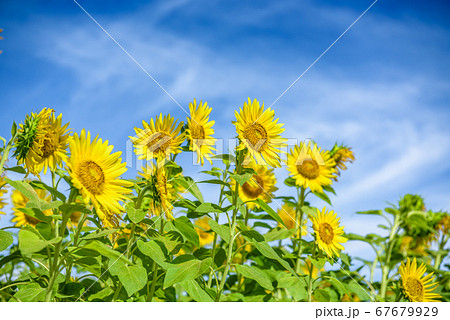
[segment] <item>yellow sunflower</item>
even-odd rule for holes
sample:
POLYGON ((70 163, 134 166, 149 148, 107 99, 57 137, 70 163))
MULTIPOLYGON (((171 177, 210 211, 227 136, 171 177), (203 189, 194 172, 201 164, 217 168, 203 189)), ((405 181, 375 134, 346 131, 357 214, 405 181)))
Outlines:
POLYGON ((183 188, 175 187, 170 181, 168 177, 168 172, 164 166, 158 167, 152 164, 152 166, 148 166, 148 165, 144 168, 142 168, 143 172, 138 174, 140 175, 153 183, 155 188, 155 192, 153 198, 149 203, 149 208, 152 215, 161 215, 163 212, 168 220, 173 220, 174 218, 172 213, 173 209, 173 202, 182 197, 180 195, 184 190, 183 188))
MULTIPOLYGON (((18 209, 25 208, 27 203, 29 202, 29 199, 23 195, 19 190, 13 190, 11 196, 13 207, 13 214, 14 216, 11 222, 15 222, 16 227, 26 226, 24 225, 36 226, 42 220, 29 216, 18 209)), ((45 190, 34 188, 35 191, 40 199, 50 202, 51 200, 51 194, 45 190)), ((49 209, 42 212, 46 215, 52 215, 53 213, 51 209, 49 209)))
POLYGON ((197 233, 199 236, 200 243, 200 247, 202 247, 213 242, 214 238, 214 237, 213 233, 209 232, 211 229, 208 223, 210 219, 209 217, 205 216, 196 221, 195 223, 196 225, 195 229, 197 233))
POLYGON ((324 251, 325 251, 328 256, 333 257, 334 253, 339 258, 339 251, 345 248, 340 244, 347 242, 346 238, 342 236, 344 227, 339 227, 339 222, 340 218, 337 218, 337 214, 333 211, 327 212, 325 206, 322 211, 317 210, 317 217, 310 217, 313 224, 313 228, 315 232, 316 242, 319 247, 324 251))
POLYGON ((170 155, 181 152, 181 145, 185 139, 185 134, 180 132, 184 123, 180 122, 177 127, 177 121, 174 122, 174 118, 169 115, 163 117, 161 113, 160 116, 150 120, 150 124, 142 120, 143 128, 134 128, 137 136, 131 138, 135 147, 135 152, 140 160, 144 159, 149 160, 155 158, 159 161, 166 159, 170 159, 170 155))
MULTIPOLYGON (((333 159, 335 163, 335 167, 337 175, 340 176, 341 171, 343 171, 347 169, 346 162, 350 162, 351 163, 356 160, 353 152, 350 147, 343 146, 339 146, 336 144, 330 152, 330 155, 332 159, 333 159)), ((337 177, 335 177, 334 180, 337 181, 337 177)))
POLYGON ((70 139, 69 144, 71 155, 67 162, 67 169, 71 177, 71 180, 75 188, 79 189, 85 203, 88 204, 91 200, 94 205, 97 214, 104 224, 110 224, 117 225, 116 219, 116 215, 123 212, 123 209, 119 202, 127 199, 126 194, 130 191, 125 187, 131 187, 133 183, 119 178, 126 170, 126 164, 121 162, 121 152, 111 153, 113 149, 113 145, 108 145, 108 141, 104 142, 96 136, 91 142, 91 136, 89 131, 86 135, 84 128, 80 135, 76 134, 70 139))
POLYGON ((62 125, 62 113, 56 119, 53 111, 48 120, 49 120, 48 125, 45 131, 45 135, 43 138, 43 145, 41 150, 41 154, 36 167, 36 171, 40 173, 44 168, 44 175, 46 172, 49 167, 52 171, 56 170, 57 166, 62 166, 62 162, 67 159, 66 153, 69 137, 68 127, 69 123, 62 125))
POLYGON ((401 277, 402 286, 406 296, 413 302, 432 302, 439 301, 440 295, 432 292, 438 285, 438 283, 431 283, 434 279, 433 272, 425 276, 426 268, 423 262, 417 269, 417 262, 415 257, 412 262, 407 257, 407 261, 406 266, 403 262, 399 268, 399 273, 401 277))
POLYGON ((51 128, 50 119, 54 110, 47 108, 43 108, 39 114, 35 113, 26 116, 24 123, 19 125, 18 134, 15 143, 15 147, 16 149, 14 155, 17 159, 19 165, 23 164, 27 171, 37 176, 39 175, 40 163, 42 157, 47 131, 51 128))
POLYGON ((314 142, 311 149, 311 141, 306 144, 303 142, 293 148, 288 155, 287 160, 287 165, 291 176, 296 180, 296 184, 305 188, 309 188, 314 192, 323 192, 323 186, 327 186, 332 184, 332 178, 334 178, 335 170, 335 162, 330 156, 328 151, 323 150, 323 152, 314 142))
POLYGON ((204 164, 204 159, 208 160, 212 165, 211 156, 213 153, 212 151, 216 150, 214 147, 216 139, 212 137, 214 130, 212 127, 216 121, 209 121, 209 115, 212 109, 213 108, 207 106, 207 102, 203 103, 201 100, 198 106, 197 106, 195 98, 193 102, 189 104, 190 114, 190 118, 187 119, 187 123, 186 136, 190 143, 190 150, 191 150, 197 153, 197 163, 204 164))
MULTIPOLYGON (((7 204, 7 202, 5 202, 5 198, 4 197, 7 192, 6 186, 6 182, 3 176, 0 176, 0 214, 5 214, 5 212, 1 211, 7 204)), ((0 158, 1 160, 1 156, 0 158)))
POLYGON ((273 167, 280 167, 280 158, 279 153, 281 152, 280 148, 286 146, 287 139, 282 138, 280 134, 284 131, 283 124, 277 123, 278 119, 274 119, 274 111, 270 108, 264 110, 264 103, 261 107, 259 103, 255 98, 252 103, 250 97, 246 103, 245 101, 243 108, 239 108, 239 112, 235 111, 235 115, 237 120, 232 122, 236 127, 236 131, 241 142, 236 149, 241 150, 247 148, 250 156, 255 158, 257 163, 261 165, 269 165, 273 167))
MULTIPOLYGON (((295 220, 296 218, 296 212, 295 208, 292 204, 288 203, 284 203, 281 208, 280 207, 277 211, 278 214, 285 224, 287 229, 290 230, 294 229, 298 226, 295 220)), ((307 235, 307 231, 306 226, 307 220, 304 220, 301 226, 299 226, 299 232, 301 229, 301 233, 302 237, 307 235)), ((281 224, 278 225, 281 227, 281 224)))
MULTIPOLYGON (((266 203, 270 203, 273 197, 273 192, 279 189, 275 187, 276 181, 275 174, 273 173, 273 169, 270 169, 262 165, 258 165, 254 163, 246 167, 253 168, 256 173, 246 182, 238 188, 239 192, 239 196, 242 201, 245 202, 252 200, 261 199, 266 203)), ((248 202, 247 205, 249 209, 253 209, 255 206, 259 207, 259 205, 254 202, 248 202)), ((235 180, 231 179, 232 190, 234 190, 236 184, 235 180)))

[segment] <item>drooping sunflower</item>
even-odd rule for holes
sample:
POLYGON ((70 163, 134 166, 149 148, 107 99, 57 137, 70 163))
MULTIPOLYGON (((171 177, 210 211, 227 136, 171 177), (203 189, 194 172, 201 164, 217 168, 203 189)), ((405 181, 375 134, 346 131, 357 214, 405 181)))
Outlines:
POLYGON ((252 102, 248 97, 248 101, 244 103, 243 108, 239 108, 239 112, 235 110, 235 115, 237 120, 232 122, 236 127, 236 131, 241 142, 236 149, 241 150, 247 148, 250 156, 254 158, 259 165, 269 165, 273 167, 280 167, 280 148, 285 147, 287 139, 281 137, 280 133, 284 132, 283 124, 278 123, 278 119, 274 119, 274 111, 270 108, 264 110, 264 104, 261 105, 255 98, 252 102))
POLYGON ((339 252, 345 248, 340 244, 347 242, 348 239, 342 236, 344 227, 340 227, 339 222, 340 218, 337 218, 337 214, 333 211, 328 212, 325 207, 324 207, 321 213, 318 209, 316 217, 310 217, 313 224, 313 228, 315 232, 316 243, 328 256, 333 257, 334 253, 339 258, 339 252))
MULTIPOLYGON (((3 176, 0 176, 0 214, 6 214, 2 210, 7 204, 4 197, 7 192, 6 186, 6 182, 3 176)), ((0 158, 1 160, 1 156, 0 158)))
POLYGON ((54 109, 44 108, 38 113, 32 113, 26 116, 24 123, 19 125, 18 134, 15 143, 15 147, 16 149, 14 155, 17 159, 18 165, 23 164, 27 171, 37 176, 39 175, 40 162, 42 157, 45 139, 47 131, 51 128, 50 119, 54 109))
MULTIPOLYGON (((352 163, 355 159, 354 153, 351 149, 351 148, 344 146, 338 146, 336 143, 330 152, 331 159, 332 158, 333 159, 335 163, 335 167, 337 176, 340 176, 341 172, 347 169, 347 166, 344 164, 348 162, 352 163)), ((337 181, 337 177, 334 177, 334 180, 337 181)))
MULTIPOLYGON (((19 190, 13 190, 11 196, 13 207, 13 214, 14 216, 11 222, 15 222, 15 226, 19 227, 27 225, 35 227, 41 220, 34 217, 30 216, 19 210, 21 208, 25 208, 27 203, 29 202, 29 199, 23 195, 19 190)), ((48 202, 51 201, 51 194, 45 190, 34 188, 35 191, 40 199, 48 202)), ((42 212, 46 215, 50 215, 54 213, 49 209, 42 212)))
POLYGON ((135 152, 138 156, 138 159, 150 160, 155 158, 159 161, 166 159, 170 159, 170 155, 181 152, 181 145, 185 139, 185 134, 180 132, 184 123, 180 122, 177 127, 177 121, 174 122, 174 118, 169 115, 163 117, 161 113, 160 116, 150 120, 150 124, 142 120, 143 128, 135 128, 136 137, 130 137, 135 147, 135 152))
POLYGON ((196 225, 195 229, 197 233, 199 236, 200 243, 200 247, 202 247, 213 242, 214 238, 214 235, 210 232, 209 232, 211 229, 208 223, 210 219, 209 217, 205 216, 196 221, 195 223, 196 225))
POLYGON ((164 166, 158 167, 153 164, 151 166, 147 166, 142 168, 143 173, 139 172, 139 174, 154 185, 154 193, 152 199, 149 201, 148 206, 151 214, 158 215, 165 214, 166 218, 170 220, 174 219, 172 212, 173 210, 173 202, 182 197, 182 193, 184 192, 184 188, 178 186, 174 186, 171 182, 168 176, 168 171, 164 166))
MULTIPOLYGON (((246 167, 252 168, 256 173, 246 182, 241 186, 238 187, 239 196, 242 201, 245 202, 252 200, 261 199, 266 203, 270 203, 273 197, 273 192, 279 189, 275 186, 276 182, 275 174, 272 169, 267 168, 269 167, 262 165, 258 165, 253 163, 246 167)), ((255 206, 259 207, 259 205, 254 202, 248 202, 247 205, 249 209, 253 209, 255 206)), ((232 190, 234 190, 236 184, 235 180, 231 179, 232 190)))
POLYGON ((49 121, 43 139, 43 144, 40 157, 37 162, 36 171, 41 172, 43 168, 44 175, 49 167, 52 171, 56 170, 57 166, 62 166, 62 161, 67 160, 66 151, 69 139, 69 131, 68 127, 69 123, 62 125, 62 113, 56 119, 53 111, 48 119, 49 121))
POLYGON ((417 266, 417 262, 415 257, 412 262, 407 258, 406 266, 403 261, 399 269, 399 273, 401 277, 401 281, 402 287, 406 296, 413 302, 432 302, 439 301, 440 295, 432 292, 438 285, 438 283, 431 283, 435 277, 432 278, 433 272, 425 276, 426 269, 425 264, 422 263, 418 268, 417 266))
MULTIPOLYGON (((281 208, 278 209, 277 212, 280 217, 283 221, 284 222, 287 229, 290 230, 294 229, 298 227, 300 232, 301 229, 301 233, 302 237, 307 235, 307 231, 306 226, 307 220, 304 220, 301 226, 297 226, 296 220, 296 212, 295 208, 292 204, 288 203, 284 203, 281 208)), ((278 225, 281 227, 281 224, 278 225)))
POLYGON ((207 106, 207 102, 200 101, 199 105, 197 105, 195 98, 193 102, 189 104, 190 116, 187 120, 186 136, 190 143, 190 150, 191 150, 197 153, 197 163, 201 162, 202 167, 205 159, 212 163, 211 156, 216 149, 214 147, 216 139, 212 137, 214 130, 212 127, 216 121, 209 121, 209 115, 211 112, 212 108, 207 106))
POLYGON ((83 129, 80 136, 76 132, 69 141, 69 146, 71 155, 67 162, 67 169, 71 177, 71 181, 76 188, 80 190, 83 199, 86 204, 92 201, 97 214, 104 224, 110 224, 117 225, 115 214, 121 214, 124 210, 119 202, 127 199, 126 194, 130 193, 126 187, 131 187, 133 183, 119 178, 126 170, 126 164, 121 162, 121 152, 111 153, 113 149, 113 145, 108 145, 108 141, 103 141, 96 136, 91 142, 91 135, 83 129))
POLYGON ((287 165, 291 176, 296 180, 296 184, 305 188, 309 188, 314 192, 323 192, 323 186, 327 186, 332 184, 332 180, 335 176, 335 162, 330 156, 328 151, 321 150, 314 142, 311 147, 311 140, 306 144, 302 141, 300 145, 296 145, 291 150, 287 157, 287 165))

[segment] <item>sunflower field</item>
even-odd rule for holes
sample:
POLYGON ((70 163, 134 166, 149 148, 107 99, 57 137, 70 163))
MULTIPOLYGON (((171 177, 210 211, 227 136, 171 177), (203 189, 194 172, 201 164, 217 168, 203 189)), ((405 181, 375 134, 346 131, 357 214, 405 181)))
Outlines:
POLYGON ((194 100, 189 106, 189 116, 185 122, 160 114, 130 133, 136 156, 145 163, 134 180, 121 178, 127 170, 126 164, 105 138, 93 135, 91 129, 73 133, 63 116, 49 107, 28 115, 18 125, 12 124, 11 137, 0 137, 0 213, 12 213, 13 218, 7 227, 0 228, 0 301, 195 301, 199 302, 240 301, 322 301, 404 301, 425 302, 450 300, 450 277, 448 255, 450 220, 449 213, 427 209, 421 196, 408 194, 387 208, 358 212, 360 220, 366 215, 377 215, 386 223, 371 227, 368 234, 345 233, 345 221, 333 209, 329 196, 335 193, 333 187, 355 157, 350 147, 339 144, 326 148, 320 147, 312 140, 301 142, 286 153, 287 140, 281 136, 285 129, 275 116, 275 111, 250 98, 235 113, 236 119, 230 126, 230 138, 235 136, 237 147, 226 154, 217 154, 211 109, 206 102, 194 100), (186 175, 176 159, 181 152, 191 152, 201 168, 207 163, 221 164, 199 172, 209 179, 201 180, 186 175), (346 254, 346 244, 351 241, 363 242, 373 250, 373 260, 346 254), (274 168, 288 170, 289 177, 283 182, 296 196, 279 195, 274 168), (206 202, 201 191, 214 187, 220 189, 215 202, 206 202), (318 208, 310 205, 315 196, 328 205, 318 208), (43 183, 43 175, 51 177, 51 183, 43 183))

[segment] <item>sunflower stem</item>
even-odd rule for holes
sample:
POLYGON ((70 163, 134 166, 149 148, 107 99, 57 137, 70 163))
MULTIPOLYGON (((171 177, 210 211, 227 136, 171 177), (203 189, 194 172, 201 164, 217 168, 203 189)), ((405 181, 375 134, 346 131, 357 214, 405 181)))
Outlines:
MULTIPOLYGON (((301 240, 302 234, 303 211, 302 209, 305 199, 305 189, 306 188, 302 187, 301 188, 300 194, 298 191, 298 207, 296 213, 296 223, 299 229, 297 234, 298 238, 297 260, 296 265, 296 273, 299 273, 301 260, 300 258, 302 250, 301 240)), ((297 191, 299 190, 297 187, 297 191)))
MULTIPOLYGON (((384 300, 386 295, 387 285, 389 281, 388 278, 390 271, 390 261, 393 248, 396 241, 395 237, 397 233, 398 229, 400 225, 400 219, 399 215, 395 215, 394 222, 390 232, 389 239, 387 245, 388 250, 387 250, 386 254, 386 258, 383 265, 382 266, 382 280, 380 290, 380 297, 384 300)), ((381 259, 380 262, 382 261, 381 259)))
POLYGON ((13 144, 17 136, 17 133, 15 133, 14 136, 12 136, 11 140, 7 143, 2 155, 0 162, 0 176, 1 176, 4 170, 4 165, 7 160, 9 156, 9 153, 13 146, 13 144))

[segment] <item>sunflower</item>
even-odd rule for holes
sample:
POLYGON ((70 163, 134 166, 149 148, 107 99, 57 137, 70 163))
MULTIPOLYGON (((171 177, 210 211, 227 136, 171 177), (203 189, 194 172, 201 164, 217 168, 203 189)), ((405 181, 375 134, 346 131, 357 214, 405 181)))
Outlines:
POLYGON ((278 119, 274 120, 274 111, 270 108, 264 110, 264 103, 261 107, 259 103, 255 98, 252 103, 250 97, 246 103, 245 101, 243 108, 239 108, 239 112, 235 111, 235 115, 237 120, 232 122, 236 127, 236 131, 241 142, 236 149, 241 150, 247 148, 250 156, 255 158, 258 164, 263 165, 269 165, 273 167, 280 167, 280 158, 279 153, 281 152, 279 148, 286 146, 287 139, 281 137, 280 134, 284 131, 283 124, 277 123, 278 119))
POLYGON ((159 161, 166 159, 170 159, 170 154, 177 154, 181 152, 181 145, 185 139, 185 134, 180 132, 184 123, 180 122, 177 127, 177 121, 174 122, 174 118, 169 115, 163 117, 161 113, 160 116, 150 120, 150 124, 142 120, 143 128, 134 128, 136 133, 136 137, 130 137, 135 147, 135 152, 138 156, 139 160, 145 159, 148 160, 155 158, 159 161))
POLYGON ((327 186, 332 184, 332 178, 334 178, 335 168, 335 162, 330 156, 328 151, 321 151, 314 142, 311 149, 311 141, 306 144, 302 141, 299 145, 295 145, 288 155, 287 160, 287 165, 291 176, 296 180, 296 184, 305 188, 309 188, 314 192, 323 192, 323 186, 327 186))
POLYGON ((432 302, 439 301, 440 295, 432 292, 438 285, 438 283, 431 283, 434 279, 433 272, 425 276, 426 268, 423 262, 417 269, 417 262, 415 257, 412 262, 407 257, 407 261, 406 266, 403 261, 399 269, 399 273, 401 277, 402 286, 406 296, 413 302, 432 302))
POLYGON ((345 248, 340 244, 347 242, 346 238, 342 236, 344 227, 339 227, 339 222, 340 218, 337 218, 337 214, 332 211, 328 212, 325 207, 324 207, 321 213, 317 208, 317 216, 310 218, 313 224, 313 228, 315 232, 316 242, 321 249, 325 251, 328 256, 333 257, 334 253, 339 258, 339 251, 345 248))
MULTIPOLYGON (((246 167, 253 169, 256 173, 246 182, 241 186, 240 185, 238 189, 240 199, 244 202, 246 202, 249 209, 253 209, 255 206, 258 207, 260 206, 254 202, 247 202, 252 200, 261 199, 266 203, 270 203, 273 197, 273 192, 279 189, 275 187, 276 181, 275 174, 273 173, 273 169, 270 169, 262 165, 258 165, 254 163, 246 167)), ((235 180, 231 180, 232 189, 234 190, 236 184, 235 180)))
POLYGON ((153 197, 148 204, 151 214, 160 215, 164 213, 167 219, 171 220, 175 219, 172 214, 173 207, 172 203, 183 196, 179 194, 184 192, 184 188, 177 186, 175 187, 171 182, 168 176, 168 172, 164 166, 158 167, 152 164, 152 166, 147 165, 144 169, 142 167, 143 173, 139 173, 139 174, 154 185, 154 192, 153 197))
POLYGON ((210 219, 209 217, 205 216, 196 221, 196 225, 195 229, 197 233, 199 236, 200 243, 200 247, 202 247, 213 242, 214 238, 214 235, 210 232, 209 232, 211 229, 208 223, 210 219))
POLYGON ((43 108, 39 114, 33 113, 26 116, 24 123, 19 125, 18 133, 15 143, 15 147, 16 149, 14 155, 17 159, 18 165, 23 164, 27 171, 37 176, 40 174, 39 169, 43 169, 40 163, 42 157, 47 131, 51 128, 50 119, 54 111, 53 109, 43 108))
MULTIPOLYGON (((339 171, 343 171, 347 169, 346 162, 350 162, 351 163, 356 160, 353 152, 350 147, 342 146, 338 146, 336 143, 335 145, 330 152, 330 155, 332 159, 333 159, 335 163, 335 167, 337 175, 340 176, 341 172, 339 171)), ((334 177, 334 180, 337 181, 337 177, 334 177)))
MULTIPOLYGON (((24 225, 36 226, 42 220, 29 216, 18 209, 25 208, 27 203, 29 202, 29 199, 23 195, 19 190, 13 190, 12 193, 11 198, 13 206, 13 212, 14 218, 10 221, 15 223, 16 227, 26 226, 24 225)), ((51 199, 51 194, 45 190, 35 188, 34 190, 37 194, 39 198, 50 203, 51 199)), ((49 209, 42 212, 46 215, 53 215, 53 210, 49 209)))
MULTIPOLYGON (((0 176, 0 214, 5 214, 5 212, 1 211, 7 204, 7 202, 5 202, 5 200, 4 196, 7 192, 6 186, 6 182, 3 176, 0 176)), ((1 160, 1 156, 0 158, 1 160)))
POLYGON ((68 127, 69 123, 62 125, 62 113, 56 119, 53 112, 52 112, 49 119, 48 125, 45 131, 45 135, 43 139, 43 145, 41 150, 41 154, 36 167, 36 171, 40 173, 44 168, 44 175, 46 172, 49 167, 52 171, 56 170, 57 166, 62 166, 62 162, 67 159, 66 153, 69 137, 68 127))
POLYGON ((193 102, 189 104, 190 114, 190 118, 187 119, 187 123, 186 136, 190 143, 190 149, 197 153, 197 163, 204 164, 204 159, 208 160, 212 165, 211 157, 212 151, 216 150, 214 147, 216 139, 212 137, 214 130, 212 127, 216 121, 209 121, 209 115, 212 109, 213 108, 207 106, 207 102, 203 103, 202 102, 197 106, 195 98, 193 102))
MULTIPOLYGON (((290 230, 294 229, 297 227, 296 218, 296 212, 295 208, 292 204, 288 203, 284 203, 281 208, 279 208, 277 212, 280 217, 283 221, 287 229, 290 230)), ((307 220, 304 220, 301 226, 299 226, 299 232, 301 228, 301 235, 306 237, 307 233, 306 226, 307 220)), ((281 227, 281 224, 278 225, 281 227)))
POLYGON ((79 189, 85 203, 88 204, 90 200, 94 205, 97 214, 105 225, 117 225, 117 219, 116 215, 124 211, 119 202, 128 198, 124 195, 130 192, 126 187, 131 187, 133 183, 119 178, 126 170, 126 164, 121 162, 121 152, 111 153, 113 149, 113 145, 108 145, 108 141, 104 142, 96 136, 91 143, 91 135, 83 129, 80 135, 76 134, 70 139, 69 144, 71 155, 67 162, 67 169, 71 177, 71 180, 75 188, 79 189))

